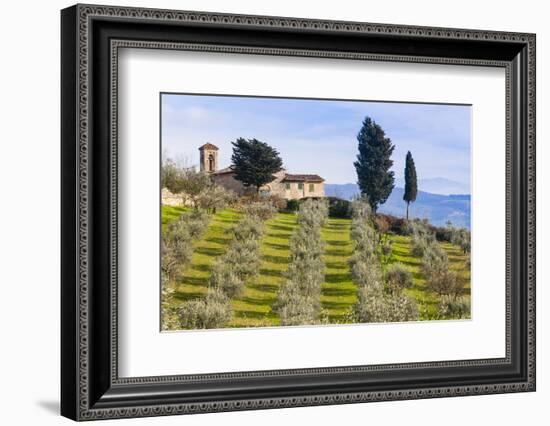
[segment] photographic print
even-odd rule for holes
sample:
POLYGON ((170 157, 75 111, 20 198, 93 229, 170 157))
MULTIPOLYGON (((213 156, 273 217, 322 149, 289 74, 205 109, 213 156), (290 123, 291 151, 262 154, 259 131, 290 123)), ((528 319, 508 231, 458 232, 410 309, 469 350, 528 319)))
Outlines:
POLYGON ((255 327, 270 327, 470 319, 471 185, 471 105, 445 104, 164 93, 161 97, 161 331, 255 327))

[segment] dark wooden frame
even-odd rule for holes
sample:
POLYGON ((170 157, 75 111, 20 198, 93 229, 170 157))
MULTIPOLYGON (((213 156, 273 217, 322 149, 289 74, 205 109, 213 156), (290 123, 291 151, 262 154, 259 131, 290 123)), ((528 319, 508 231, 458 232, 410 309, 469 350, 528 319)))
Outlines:
POLYGON ((252 16, 81 5, 63 9, 61 16, 62 47, 62 151, 62 269, 61 300, 62 340, 61 413, 71 419, 80 420, 314 405, 526 391, 535 391, 535 35, 528 34, 252 16), (215 50, 257 54, 332 57, 354 60, 382 60, 505 67, 507 76, 506 255, 507 303, 506 358, 372 366, 330 366, 320 369, 284 370, 187 376, 119 378, 117 373, 116 278, 117 241, 116 106, 116 71, 117 49, 124 46, 140 48, 215 50))

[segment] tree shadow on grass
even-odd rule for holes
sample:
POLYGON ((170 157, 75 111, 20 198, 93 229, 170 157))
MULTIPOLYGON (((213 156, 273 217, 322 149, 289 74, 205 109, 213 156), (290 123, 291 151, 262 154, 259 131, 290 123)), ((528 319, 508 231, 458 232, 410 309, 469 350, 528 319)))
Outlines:
POLYGON ((323 227, 326 229, 331 230, 337 230, 339 231, 349 229, 349 225, 345 223, 329 223, 323 227))
POLYGON ((251 305, 262 306, 271 306, 275 299, 275 297, 258 297, 248 296, 244 296, 237 299, 240 301, 251 305))
POLYGON ((285 231, 289 233, 290 233, 296 228, 292 226, 290 226, 277 224, 268 225, 270 226, 268 227, 274 230, 285 231))
POLYGON ((348 273, 327 273, 329 274, 325 274, 325 282, 327 283, 331 283, 336 284, 351 280, 350 274, 348 273))
POLYGON ((208 256, 219 256, 223 254, 224 250, 220 248, 203 247, 199 247, 195 249, 195 252, 201 254, 208 256))
POLYGON ((205 264, 192 264, 190 267, 191 270, 202 272, 210 272, 211 270, 211 265, 205 264))
POLYGON ((267 255, 265 254, 261 256, 262 260, 263 260, 270 263, 281 264, 287 264, 289 263, 289 259, 287 257, 281 256, 267 255))
MULTIPOLYGON (((267 319, 268 317, 267 313, 248 310, 239 309, 234 311, 234 315, 236 318, 257 319, 267 319)), ((249 327, 256 327, 254 326, 246 326, 249 327)))
POLYGON ((347 250, 339 249, 325 249, 324 254, 325 252, 325 255, 333 256, 337 256, 342 257, 350 254, 349 253, 347 250))
POLYGON ((279 289, 279 285, 275 284, 261 283, 254 283, 247 286, 252 289, 258 291, 269 293, 274 293, 279 289))
POLYGON ((226 218, 218 217, 217 219, 216 217, 216 222, 226 223, 231 224, 237 224, 240 220, 241 219, 226 218))
POLYGON ((192 285, 201 286, 203 287, 208 285, 208 277, 192 277, 186 276, 181 280, 181 284, 185 284, 192 285))
POLYGON ((330 297, 347 297, 354 296, 356 292, 356 290, 352 288, 345 288, 334 286, 330 287, 323 287, 322 292, 323 296, 330 297))
POLYGON ((211 243, 213 243, 223 245, 227 245, 231 240, 231 238, 230 238, 211 237, 207 238, 204 241, 211 243))
MULTIPOLYGON (((274 249, 288 251, 289 249, 289 244, 283 244, 267 242, 262 243, 266 246, 274 249)), ((269 235, 267 236, 271 236, 273 235, 269 235)))
POLYGON ((345 247, 349 246, 351 242, 347 241, 331 240, 326 240, 325 243, 330 246, 345 247))
POLYGON ((280 277, 283 275, 283 271, 279 270, 265 268, 261 268, 260 271, 260 275, 274 277, 280 277))
POLYGON ((415 268, 419 267, 419 263, 408 260, 398 259, 392 258, 390 264, 399 263, 412 267, 416 267, 415 268))
POLYGON ((206 293, 198 291, 186 292, 175 291, 173 296, 175 300, 182 301, 186 301, 203 298, 205 294, 206 293))
POLYGON ((330 300, 326 300, 322 301, 322 306, 324 309, 337 310, 344 310, 350 307, 350 304, 346 302, 330 300))
POLYGON ((329 269, 347 269, 348 265, 349 264, 345 261, 341 261, 337 262, 325 262, 326 268, 329 269))

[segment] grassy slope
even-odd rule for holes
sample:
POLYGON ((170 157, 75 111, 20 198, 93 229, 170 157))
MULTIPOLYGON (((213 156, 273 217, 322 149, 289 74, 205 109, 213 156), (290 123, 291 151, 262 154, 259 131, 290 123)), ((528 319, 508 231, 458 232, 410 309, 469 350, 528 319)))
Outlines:
MULTIPOLYGON (((244 294, 238 299, 233 301, 235 316, 229 327, 264 326, 278 325, 279 321, 272 309, 279 287, 284 280, 283 272, 287 269, 289 254, 289 237, 297 226, 295 214, 281 213, 266 223, 266 232, 261 243, 261 256, 260 275, 247 284, 244 294)), ((331 218, 323 229, 322 234, 326 244, 325 253, 326 275, 321 298, 324 313, 328 315, 330 322, 342 322, 356 299, 356 287, 350 278, 347 260, 353 249, 349 234, 350 220, 331 218)), ((240 219, 240 212, 228 209, 218 213, 212 218, 204 238, 196 244, 191 264, 184 273, 184 278, 176 285, 175 302, 201 297, 206 292, 210 268, 215 259, 226 251, 232 237, 229 231, 240 219)), ((437 310, 437 300, 436 295, 428 291, 420 271, 421 259, 410 256, 410 241, 408 237, 398 236, 391 236, 393 243, 393 254, 389 264, 399 261, 406 265, 413 273, 414 285, 408 292, 417 299, 420 305, 423 319, 433 318, 437 310)), ((464 266, 464 257, 458 248, 448 244, 442 244, 448 254, 452 269, 458 271, 469 283, 469 272, 464 266)), ((163 225, 179 216, 186 208, 163 206, 162 215, 163 225)))
MULTIPOLYGON (((238 222, 241 215, 237 210, 227 209, 214 215, 211 219, 204 237, 195 246, 191 263, 189 267, 184 271, 183 278, 176 285, 174 296, 175 301, 182 301, 196 298, 205 294, 207 289, 211 266, 217 257, 225 253, 233 235, 227 231, 238 222)), ((167 207, 163 207, 163 222, 164 220, 164 209, 167 207)))
POLYGON ((247 284, 243 295, 233 303, 235 315, 230 326, 271 326, 280 324, 277 316, 272 310, 272 305, 276 300, 279 287, 284 281, 283 273, 287 269, 290 253, 289 242, 291 234, 298 227, 295 214, 285 213, 279 213, 276 217, 266 222, 266 230, 261 243, 261 256, 260 275, 247 284))
POLYGON ((321 299, 323 311, 328 317, 330 322, 343 322, 345 314, 349 312, 352 306, 356 301, 356 297, 357 287, 352 281, 349 269, 348 260, 353 251, 353 244, 350 238, 350 220, 342 219, 330 218, 322 230, 322 234, 326 245, 324 258, 326 267, 325 274, 325 282, 322 287, 322 294, 321 299))
MULTIPOLYGON (((421 271, 421 258, 410 255, 410 238, 405 236, 392 235, 393 251, 389 264, 400 262, 410 270, 413 275, 413 287, 407 290, 408 294, 414 297, 418 302, 421 314, 421 319, 425 320, 430 319, 434 319, 437 313, 438 303, 437 295, 426 288, 426 282, 421 271)), ((458 272, 462 278, 466 279, 467 284, 466 289, 466 294, 469 294, 470 271, 464 264, 465 258, 459 248, 448 243, 440 243, 442 247, 448 254, 450 265, 450 269, 458 272)))

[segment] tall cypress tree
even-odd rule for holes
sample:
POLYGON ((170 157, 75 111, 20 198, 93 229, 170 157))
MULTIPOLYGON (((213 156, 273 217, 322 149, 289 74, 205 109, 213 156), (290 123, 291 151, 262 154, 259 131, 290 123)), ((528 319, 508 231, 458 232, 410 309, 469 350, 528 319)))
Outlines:
POLYGON ((406 217, 408 221, 409 215, 409 204, 415 201, 417 196, 417 177, 416 170, 414 162, 412 155, 410 151, 408 151, 406 157, 406 162, 404 174, 405 176, 405 187, 403 199, 407 202, 406 217))
POLYGON ((389 170, 393 164, 391 156, 395 147, 389 138, 385 138, 385 131, 368 116, 363 120, 362 127, 357 135, 358 145, 358 152, 357 159, 354 163, 358 179, 358 184, 362 194, 366 197, 373 211, 376 212, 378 206, 386 201, 394 188, 394 172, 389 170))

